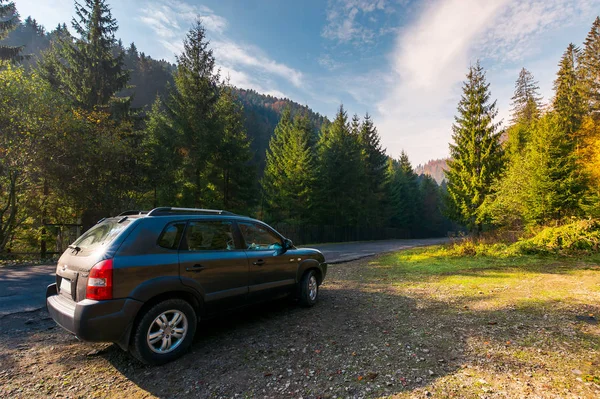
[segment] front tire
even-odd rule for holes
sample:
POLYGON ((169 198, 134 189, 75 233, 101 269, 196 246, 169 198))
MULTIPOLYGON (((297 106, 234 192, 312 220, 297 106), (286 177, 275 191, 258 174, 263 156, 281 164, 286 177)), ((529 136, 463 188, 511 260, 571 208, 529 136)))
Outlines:
POLYGON ((318 299, 318 295, 319 289, 317 276, 315 270, 310 270, 303 275, 300 285, 300 292, 299 299, 301 305, 307 307, 311 307, 315 305, 318 299))
POLYGON ((131 345, 131 353, 142 362, 149 365, 159 365, 175 360, 184 354, 189 348, 193 340, 197 324, 197 316, 192 306, 185 300, 174 298, 157 303, 147 310, 135 326, 134 334, 131 345))

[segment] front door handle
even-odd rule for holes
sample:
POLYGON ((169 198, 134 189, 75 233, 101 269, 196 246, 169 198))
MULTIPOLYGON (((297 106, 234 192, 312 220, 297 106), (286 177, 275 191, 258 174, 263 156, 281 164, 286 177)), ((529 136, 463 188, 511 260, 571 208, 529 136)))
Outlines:
POLYGON ((191 267, 186 268, 186 271, 191 272, 199 272, 205 269, 206 269, 206 267, 200 264, 196 264, 191 267))
POLYGON ((261 266, 265 264, 265 261, 262 259, 258 259, 257 261, 253 262, 253 265, 261 266))

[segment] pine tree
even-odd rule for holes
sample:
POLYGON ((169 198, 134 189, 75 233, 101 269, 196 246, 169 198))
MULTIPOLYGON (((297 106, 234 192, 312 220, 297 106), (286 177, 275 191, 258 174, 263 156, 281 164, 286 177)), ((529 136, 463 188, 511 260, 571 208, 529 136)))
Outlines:
POLYGON ((539 94, 539 87, 532 74, 526 69, 523 67, 515 84, 515 89, 511 104, 512 106, 512 117, 511 121, 513 124, 520 123, 530 123, 539 117, 541 97, 539 94))
POLYGON ((335 119, 321 135, 318 145, 318 176, 317 181, 319 210, 317 215, 317 220, 324 224, 332 224, 338 226, 353 226, 357 224, 361 205, 360 193, 357 189, 364 180, 364 171, 362 160, 360 144, 356 135, 352 134, 346 111, 340 106, 335 119))
POLYGON ((493 190, 494 184, 503 169, 504 159, 502 147, 500 141, 501 134, 498 130, 498 124, 493 122, 497 112, 495 101, 490 103, 490 96, 489 85, 486 81, 483 68, 478 61, 474 66, 470 67, 458 107, 458 114, 453 125, 453 141, 450 145, 451 159, 448 163, 448 202, 447 210, 450 217, 454 220, 464 225, 472 232, 479 233, 482 229, 484 221, 479 216, 480 208, 486 198, 493 190))
POLYGON ((592 25, 591 29, 586 38, 580 60, 580 75, 582 82, 582 89, 586 104, 585 104, 596 118, 600 118, 600 17, 596 17, 592 25))
POLYGON ((418 181, 408 157, 406 153, 402 151, 400 158, 390 164, 390 182, 391 216, 391 226, 405 229, 413 234, 416 228, 418 219, 419 211, 418 181))
POLYGON ((292 119, 290 109, 286 107, 272 137, 267 151, 265 172, 262 180, 263 196, 268 218, 274 221, 284 221, 290 223, 305 223, 310 222, 313 204, 315 176, 315 168, 314 149, 311 143, 314 129, 307 115, 297 115, 292 119))
POLYGON ((364 226, 383 226, 387 216, 385 209, 386 191, 386 167, 388 158, 381 146, 379 134, 371 119, 370 115, 367 113, 364 118, 359 130, 359 141, 362 152, 362 156, 365 174, 363 205, 363 212, 365 220, 360 222, 364 226))
POLYGON ((217 119, 216 129, 219 133, 218 144, 210 154, 210 158, 208 164, 210 168, 208 187, 215 187, 214 191, 216 199, 208 205, 237 212, 247 212, 256 198, 256 171, 251 162, 253 154, 250 149, 250 141, 247 136, 244 126, 243 108, 236 100, 232 87, 225 84, 220 87, 218 100, 215 106, 215 115, 217 119))
POLYGON ((117 21, 113 18, 109 7, 104 0, 84 0, 83 4, 75 2, 76 17, 72 19, 72 27, 79 36, 74 41, 70 35, 65 35, 58 45, 46 55, 42 63, 42 75, 68 97, 73 104, 84 109, 89 110, 99 106, 107 106, 110 101, 114 104, 121 102, 115 98, 115 93, 124 88, 128 80, 128 72, 124 67, 124 53, 120 50, 117 55, 113 55, 113 50, 117 44, 114 34, 118 28, 117 21))
POLYGON ((182 205, 197 207, 201 207, 212 201, 205 197, 211 193, 207 189, 207 164, 210 154, 217 146, 219 142, 219 133, 216 126, 215 106, 219 96, 219 76, 215 69, 215 61, 213 53, 206 38, 205 29, 198 19, 184 39, 184 50, 177 58, 177 71, 175 75, 175 84, 170 97, 166 103, 167 108, 174 131, 173 139, 177 144, 182 161, 182 168, 177 181, 180 191, 178 198, 182 205))
POLYGON ((553 107, 559 118, 559 123, 565 134, 574 139, 575 135, 581 124, 585 111, 582 89, 582 86, 578 78, 578 74, 580 53, 580 49, 571 43, 564 53, 559 64, 559 69, 554 85, 555 95, 553 107))
POLYGON ((585 185, 582 173, 578 168, 574 142, 570 137, 564 134, 564 119, 556 113, 550 113, 539 120, 535 127, 527 154, 525 168, 530 172, 530 177, 525 185, 526 195, 524 210, 525 218, 528 223, 543 224, 553 220, 558 221, 566 217, 580 214, 585 185))
POLYGON ((444 226, 444 219, 441 211, 442 203, 442 199, 438 185, 433 177, 426 175, 420 175, 419 196, 420 214, 418 218, 419 224, 417 231, 421 236, 428 237, 445 235, 444 226))
MULTIPOLYGON (((19 17, 14 2, 5 0, 0 0, 0 41, 6 38, 10 32, 16 28, 19 23, 19 17)), ((0 45, 0 61, 18 61, 22 59, 20 54, 24 46, 10 46, 0 45)))
POLYGON ((161 98, 157 96, 152 106, 147 118, 143 147, 144 153, 143 161, 147 172, 148 185, 152 191, 152 208, 156 207, 162 204, 171 204, 180 205, 176 200, 180 193, 180 173, 182 166, 182 156, 179 150, 180 144, 177 140, 176 131, 173 127, 173 122, 161 98))
MULTIPOLYGON (((215 60, 205 35, 205 30, 200 21, 196 21, 184 40, 184 51, 177 57, 178 65, 173 88, 162 109, 160 101, 156 103, 149 116, 147 147, 152 161, 170 171, 159 174, 153 183, 157 189, 156 198, 161 201, 189 207, 215 207, 247 212, 256 197, 256 171, 250 163, 252 155, 243 122, 243 111, 228 83, 221 83, 215 68, 215 60)), ((140 63, 146 58, 142 53, 140 63)))

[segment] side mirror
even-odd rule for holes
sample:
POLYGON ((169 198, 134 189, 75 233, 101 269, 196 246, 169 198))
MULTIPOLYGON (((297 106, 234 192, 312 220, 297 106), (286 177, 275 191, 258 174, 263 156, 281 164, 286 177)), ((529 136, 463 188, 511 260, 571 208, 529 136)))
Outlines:
POLYGON ((284 239, 284 250, 286 250, 293 249, 294 247, 293 242, 289 239, 284 239))

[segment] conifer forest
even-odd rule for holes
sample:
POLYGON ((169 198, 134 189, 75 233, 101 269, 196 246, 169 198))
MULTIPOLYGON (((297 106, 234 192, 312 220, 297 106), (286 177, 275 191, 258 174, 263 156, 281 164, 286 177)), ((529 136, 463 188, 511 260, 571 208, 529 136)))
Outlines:
POLYGON ((518 231, 600 216, 600 18, 596 18, 582 44, 570 44, 557 64, 553 98, 541 98, 536 78, 524 66, 516 79, 510 119, 501 123, 484 67, 476 61, 465 72, 462 95, 456 108, 449 159, 436 161, 437 179, 413 167, 406 153, 394 159, 383 148, 376 121, 370 114, 355 113, 341 105, 332 120, 292 101, 232 86, 220 70, 201 20, 190 26, 175 64, 153 58, 118 39, 118 25, 106 0, 83 0, 77 3, 69 30, 65 23, 52 28, 39 25, 32 15, 22 19, 13 1, 0 0, 0 254, 36 252, 44 241, 51 252, 63 226, 78 225, 85 229, 103 217, 127 210, 169 206, 222 209, 262 219, 282 229, 339 229, 340 234, 304 236, 298 232, 299 241, 434 237, 462 232, 477 235, 492 231, 518 231))

